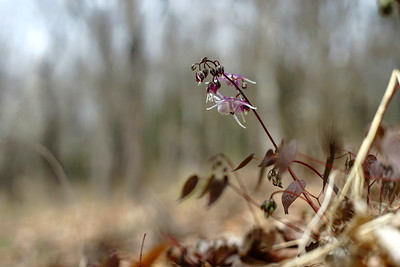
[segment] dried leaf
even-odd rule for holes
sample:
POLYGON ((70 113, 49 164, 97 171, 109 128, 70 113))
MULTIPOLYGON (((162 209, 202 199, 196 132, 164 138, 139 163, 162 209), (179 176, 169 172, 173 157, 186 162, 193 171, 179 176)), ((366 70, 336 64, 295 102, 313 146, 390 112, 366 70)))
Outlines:
POLYGON ((262 228, 255 228, 248 232, 245 236, 241 246, 239 248, 239 254, 241 261, 247 264, 257 265, 274 262, 278 262, 282 259, 277 259, 273 254, 272 246, 276 243, 277 239, 277 233, 276 229, 272 229, 267 232, 262 228))
POLYGON ((181 200, 188 196, 195 188, 198 183, 198 181, 199 179, 197 175, 193 175, 189 177, 185 183, 182 189, 180 198, 178 199, 181 200))
POLYGON ((232 169, 232 173, 234 171, 236 171, 246 166, 254 157, 255 153, 253 153, 249 155, 233 170, 232 169))
POLYGON ((232 255, 236 255, 238 253, 238 249, 236 245, 226 244, 218 244, 214 243, 203 253, 202 253, 200 258, 201 262, 208 263, 208 266, 231 266, 232 262, 232 255))
POLYGON ((298 198, 298 196, 302 194, 306 186, 306 182, 303 180, 298 181, 293 181, 285 190, 285 191, 282 196, 282 204, 284 208, 285 214, 288 214, 288 209, 293 202, 298 198))
POLYGON ((320 245, 319 241, 315 241, 317 242, 312 242, 307 246, 305 248, 306 252, 309 252, 319 247, 320 247, 320 245))
POLYGON ((168 249, 169 245, 167 242, 166 242, 153 246, 147 253, 144 254, 142 259, 140 260, 142 261, 134 261, 128 266, 131 267, 147 267, 154 266, 155 261, 164 254, 167 249, 168 249))
POLYGON ((228 176, 225 175, 222 180, 220 179, 215 179, 211 182, 209 190, 209 200, 207 206, 209 207, 219 199, 219 198, 222 194, 228 183, 228 176))
POLYGON ((338 209, 337 210, 334 215, 333 222, 333 227, 335 235, 338 235, 348 228, 348 226, 347 222, 351 220, 354 216, 355 211, 354 208, 352 201, 348 199, 344 199, 339 205, 338 209))
POLYGON ((103 264, 103 266, 108 267, 118 267, 120 263, 121 258, 119 256, 116 252, 114 252, 109 255, 109 256, 103 264))
POLYGON ((211 185, 215 179, 215 175, 213 174, 206 180, 208 180, 207 183, 198 197, 199 198, 203 197, 209 190, 211 186, 211 185))

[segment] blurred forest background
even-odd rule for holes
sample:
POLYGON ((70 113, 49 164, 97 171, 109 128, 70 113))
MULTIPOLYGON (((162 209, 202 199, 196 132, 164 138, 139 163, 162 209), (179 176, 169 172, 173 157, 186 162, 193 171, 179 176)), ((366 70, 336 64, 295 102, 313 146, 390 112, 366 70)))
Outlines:
MULTIPOLYGON (((95 194, 106 197, 116 188, 122 188, 124 193, 135 196, 148 181, 173 182, 205 164, 209 156, 219 152, 227 153, 237 162, 252 151, 262 155, 271 146, 257 123, 251 116, 247 116, 247 130, 240 128, 232 118, 220 116, 215 110, 206 112, 204 87, 196 85, 190 65, 205 56, 220 60, 227 72, 241 74, 257 82, 255 86, 249 86, 248 93, 275 138, 296 138, 305 152, 315 155, 320 154, 318 142, 325 127, 336 125, 343 137, 344 145, 358 145, 386 87, 392 70, 400 65, 400 35, 398 13, 382 17, 375 0, 303 1, 226 1, 145 0, 97 1, 68 0, 12 1, 2 0, 0 7, 0 192, 17 199, 21 197, 20 188, 44 184, 58 188, 59 182, 44 153, 50 151, 59 162, 72 182, 85 185, 95 194)), ((398 121, 400 109, 399 100, 394 101, 386 118, 390 123, 398 121)))

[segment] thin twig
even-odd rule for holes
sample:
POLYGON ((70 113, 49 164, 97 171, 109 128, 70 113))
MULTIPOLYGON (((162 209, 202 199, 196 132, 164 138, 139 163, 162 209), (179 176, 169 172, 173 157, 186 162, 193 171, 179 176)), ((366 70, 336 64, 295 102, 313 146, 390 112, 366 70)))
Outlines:
MULTIPOLYGON (((237 182, 240 188, 243 193, 243 196, 247 203, 250 213, 251 213, 254 220, 254 222, 256 226, 260 226, 260 222, 250 202, 252 201, 247 188, 240 176, 237 172, 234 172, 234 175, 237 182)), ((234 168, 233 162, 230 160, 231 159, 224 154, 222 152, 220 155, 223 157, 230 167, 231 169, 235 169, 234 168)), ((231 186, 233 185, 231 184, 230 184, 231 186)))
POLYGON ((144 244, 146 236, 146 233, 144 233, 141 246, 140 252, 139 263, 139 267, 142 267, 142 259, 144 244))

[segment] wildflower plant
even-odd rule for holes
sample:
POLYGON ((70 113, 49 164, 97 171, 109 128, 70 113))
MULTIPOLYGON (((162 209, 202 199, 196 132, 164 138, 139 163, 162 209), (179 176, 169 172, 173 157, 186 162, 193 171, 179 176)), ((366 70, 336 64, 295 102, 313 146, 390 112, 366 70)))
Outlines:
MULTIPOLYGON (((282 248, 295 245, 299 256, 315 249, 318 256, 326 256, 330 247, 348 246, 346 239, 332 243, 330 237, 337 237, 344 233, 350 236, 368 223, 372 223, 374 219, 397 210, 400 206, 400 127, 386 127, 381 125, 382 119, 392 97, 399 87, 400 71, 394 70, 381 104, 357 155, 340 147, 334 134, 328 136, 326 146, 327 156, 325 160, 318 160, 298 151, 297 143, 293 140, 289 141, 282 140, 278 146, 259 114, 257 107, 251 103, 245 93, 249 85, 255 82, 241 75, 228 73, 218 60, 211 60, 206 57, 190 66, 195 73, 195 80, 199 86, 203 86, 207 102, 213 102, 207 110, 215 109, 222 115, 231 115, 243 129, 245 121, 243 116, 252 111, 271 144, 263 157, 259 158, 253 152, 236 165, 225 154, 219 154, 211 158, 212 166, 210 176, 203 178, 198 175, 191 175, 182 188, 180 199, 185 199, 199 188, 199 197, 208 196, 208 206, 213 205, 222 195, 226 188, 230 188, 244 199, 248 204, 250 211, 254 214, 254 207, 260 209, 266 218, 272 218, 284 223, 288 227, 302 235, 299 240, 290 240, 289 245, 275 244, 282 248), (264 200, 258 201, 252 197, 240 177, 239 171, 253 161, 258 161, 258 179, 256 183, 256 190, 265 182, 265 177, 275 186, 279 188, 264 200), (315 214, 304 230, 276 215, 275 211, 279 206, 276 201, 277 194, 281 196, 280 201, 285 214, 289 214, 289 207, 296 201, 300 199, 306 203, 315 214), (294 165, 302 166, 310 171, 320 181, 321 191, 317 194, 313 194, 307 190, 307 184, 293 169, 294 165), (230 95, 223 95, 220 90, 223 85, 230 89, 230 95), (338 177, 344 180, 344 186, 340 188, 334 183, 338 177), (287 175, 292 178, 292 182, 285 185, 282 178, 287 175), (330 236, 325 238, 326 232, 330 236)), ((277 259, 276 251, 269 247, 247 252, 259 256, 263 263, 277 262, 283 260, 293 258, 293 255, 277 259)), ((267 233, 258 226, 252 234, 252 245, 263 243, 265 238, 269 239, 267 243, 274 243, 276 234, 267 233)), ((297 266, 311 262, 310 257, 305 255, 288 262, 287 266, 297 266)), ((192 256, 190 262, 205 263, 200 259, 192 256)), ((248 256, 241 253, 242 261, 248 256)), ((359 247, 351 247, 354 252, 359 247)), ((190 257, 185 250, 185 258, 190 257)), ((258 224, 254 215, 256 226, 258 224)))

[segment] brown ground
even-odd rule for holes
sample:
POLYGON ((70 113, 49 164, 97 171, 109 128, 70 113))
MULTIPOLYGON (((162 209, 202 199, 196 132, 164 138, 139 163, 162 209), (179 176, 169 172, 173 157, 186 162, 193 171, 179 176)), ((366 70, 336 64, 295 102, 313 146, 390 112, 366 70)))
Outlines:
MULTIPOLYGON (((246 232, 253 228, 256 223, 244 200, 228 189, 217 203, 209 209, 205 208, 206 199, 198 199, 194 196, 178 204, 177 200, 183 180, 175 186, 171 186, 165 190, 165 185, 153 185, 143 190, 138 200, 123 198, 117 195, 106 201, 96 200, 81 189, 75 191, 77 199, 68 201, 54 201, 47 196, 45 188, 34 192, 25 192, 25 198, 19 202, 11 202, 4 198, 0 201, 0 266, 78 266, 82 266, 86 263, 102 263, 114 250, 128 262, 139 258, 142 240, 145 233, 144 254, 153 247, 166 241, 164 234, 168 234, 174 237, 183 245, 195 246, 200 240, 216 240, 221 238, 240 242, 246 232)), ((298 201, 290 209, 292 215, 284 217, 292 221, 298 219, 300 214, 305 210, 304 203, 298 201)), ((265 219, 261 210, 256 209, 255 213, 259 224, 266 229, 277 222, 272 219, 265 219)), ((273 185, 265 185, 255 197, 260 203, 270 195, 264 191, 273 185)), ((281 207, 275 213, 283 217, 281 207)), ((276 196, 276 202, 280 205, 280 196, 276 196)), ((159 264, 164 267, 162 259, 159 264)))

